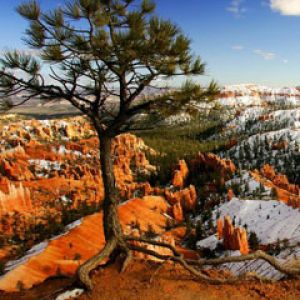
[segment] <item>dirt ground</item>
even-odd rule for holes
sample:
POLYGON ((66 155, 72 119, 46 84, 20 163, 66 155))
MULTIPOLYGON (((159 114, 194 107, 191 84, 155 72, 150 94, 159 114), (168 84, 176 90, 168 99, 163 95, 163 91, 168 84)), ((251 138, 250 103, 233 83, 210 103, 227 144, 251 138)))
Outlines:
POLYGON ((300 280, 292 280, 279 282, 275 284, 263 284, 259 282, 242 282, 238 284, 230 285, 211 285, 199 282, 180 267, 165 264, 162 268, 157 265, 148 263, 134 262, 125 273, 119 274, 116 264, 110 267, 99 271, 93 276, 94 289, 91 293, 82 295, 79 299, 82 300, 140 300, 193 300, 197 299, 210 300, 243 300, 254 299, 287 300, 300 300, 300 280))
MULTIPOLYGON (((94 290, 90 293, 86 293, 80 296, 77 300, 199 300, 251 300, 261 299, 270 300, 300 300, 300 279, 287 280, 271 284, 265 284, 258 282, 242 282, 232 285, 211 285, 197 281, 181 268, 170 264, 166 264, 162 267, 156 264, 148 262, 133 262, 128 268, 125 273, 120 274, 118 265, 114 264, 105 268, 95 271, 93 275, 94 290)), ((0 294, 0 300, 52 300, 66 288, 72 286, 72 281, 69 279, 52 279, 30 290, 12 294, 0 294)))

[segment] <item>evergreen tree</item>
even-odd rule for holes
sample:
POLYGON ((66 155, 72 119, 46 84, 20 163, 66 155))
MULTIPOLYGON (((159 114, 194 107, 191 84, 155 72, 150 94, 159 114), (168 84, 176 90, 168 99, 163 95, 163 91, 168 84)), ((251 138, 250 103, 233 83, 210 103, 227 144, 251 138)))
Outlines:
POLYGON ((279 198, 278 197, 277 189, 273 187, 271 190, 270 197, 271 195, 271 198, 275 199, 279 198))
POLYGON ((249 245, 252 250, 258 250, 259 248, 259 243, 260 243, 258 238, 255 232, 251 231, 249 235, 248 242, 249 240, 249 245))
POLYGON ((180 28, 168 20, 163 20, 155 15, 155 3, 150 0, 73 0, 49 12, 43 12, 37 0, 32 0, 18 6, 17 12, 29 22, 29 27, 26 31, 25 43, 36 51, 27 53, 19 51, 6 52, 1 60, 0 79, 0 95, 3 100, 1 104, 3 110, 22 104, 36 96, 50 100, 65 99, 88 117, 94 127, 100 142, 100 156, 101 170, 105 194, 103 205, 103 220, 106 245, 103 251, 85 263, 79 270, 79 277, 88 288, 92 287, 88 274, 103 258, 108 256, 116 249, 130 257, 130 251, 122 232, 117 213, 117 194, 111 154, 112 139, 117 135, 131 129, 146 128, 167 117, 180 111, 183 106, 192 109, 191 101, 211 100, 218 90, 214 82, 206 90, 188 80, 180 90, 164 89, 156 96, 148 96, 143 93, 147 87, 154 83, 156 79, 204 74, 204 65, 199 58, 192 55, 189 38, 184 35, 180 28), (9 97, 22 93, 22 100, 18 103, 12 102, 9 97), (51 79, 51 83, 43 76, 46 71, 51 79), (110 105, 109 101, 113 96, 116 105, 110 105), (142 113, 146 117, 142 119, 136 117, 142 113), (38 53, 38 58, 34 57, 33 53, 38 53), (45 69, 46 64, 51 67, 45 69))

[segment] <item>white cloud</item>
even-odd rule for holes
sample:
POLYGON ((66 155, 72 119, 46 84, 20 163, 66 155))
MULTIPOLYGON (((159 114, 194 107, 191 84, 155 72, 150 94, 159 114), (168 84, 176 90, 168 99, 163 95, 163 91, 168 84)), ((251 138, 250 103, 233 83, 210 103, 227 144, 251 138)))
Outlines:
POLYGON ((246 8, 243 5, 244 0, 231 0, 231 2, 229 6, 227 7, 227 11, 228 11, 234 14, 235 17, 240 17, 246 12, 246 8))
POLYGON ((240 51, 244 50, 244 46, 240 45, 235 45, 231 47, 233 51, 234 50, 236 51, 240 51))
POLYGON ((254 52, 254 53, 260 56, 265 60, 274 60, 276 58, 276 54, 272 52, 268 52, 260 49, 256 49, 252 51, 254 52))
POLYGON ((270 6, 272 10, 277 11, 283 15, 298 16, 300 16, 300 0, 270 0, 270 6))
POLYGON ((289 62, 287 59, 283 59, 283 63, 286 64, 289 62))

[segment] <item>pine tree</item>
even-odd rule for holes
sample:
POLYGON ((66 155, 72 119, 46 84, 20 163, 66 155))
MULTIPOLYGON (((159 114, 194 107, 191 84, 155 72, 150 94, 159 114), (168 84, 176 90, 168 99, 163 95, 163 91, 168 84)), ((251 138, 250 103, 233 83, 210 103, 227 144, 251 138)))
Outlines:
POLYGON ((277 189, 273 187, 271 190, 270 197, 271 195, 271 198, 277 199, 278 197, 277 189))
POLYGON ((88 288, 93 287, 89 278, 89 272, 98 265, 101 260, 108 256, 116 249, 130 257, 130 251, 120 225, 117 213, 117 195, 111 153, 112 139, 118 134, 131 130, 147 128, 168 116, 179 112, 183 106, 192 108, 191 101, 212 100, 218 90, 216 84, 212 82, 206 90, 188 80, 180 90, 164 89, 156 96, 148 96, 143 93, 148 86, 155 83, 155 79, 170 78, 178 76, 204 75, 205 68, 199 57, 192 56, 191 42, 176 25, 155 15, 155 3, 150 0, 71 0, 66 4, 44 13, 36 0, 32 0, 19 5, 17 12, 29 22, 25 40, 26 44, 34 50, 28 53, 17 51, 6 52, 1 60, 0 83, 1 109, 6 110, 36 97, 46 98, 50 100, 65 99, 88 117, 94 127, 100 142, 100 163, 105 195, 103 205, 105 238, 107 242, 103 251, 85 263, 79 270, 79 277, 88 288), (9 98, 22 93, 22 102, 12 102, 9 98), (46 71, 51 79, 51 83, 43 76, 46 71), (116 105, 110 105, 109 100, 114 97, 116 105), (142 119, 136 117, 142 113, 146 117, 142 119), (32 53, 38 53, 37 58, 32 53), (45 68, 46 63, 50 67, 45 68))
POLYGON ((258 238, 255 232, 251 231, 249 235, 249 240, 248 238, 250 248, 253 250, 258 250, 259 248, 259 243, 260 243, 258 238))

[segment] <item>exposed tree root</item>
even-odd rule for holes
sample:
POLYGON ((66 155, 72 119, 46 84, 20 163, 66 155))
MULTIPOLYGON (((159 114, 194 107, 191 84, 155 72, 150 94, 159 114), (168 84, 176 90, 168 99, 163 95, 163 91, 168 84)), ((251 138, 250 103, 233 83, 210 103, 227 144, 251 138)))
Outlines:
POLYGON ((219 279, 221 278, 214 279, 209 277, 199 270, 197 269, 207 265, 215 265, 213 266, 221 265, 227 263, 236 263, 240 262, 260 259, 266 261, 273 267, 280 272, 290 277, 300 277, 300 268, 289 267, 281 263, 275 258, 269 255, 262 251, 257 251, 254 253, 247 255, 236 256, 219 258, 215 259, 210 259, 188 260, 184 259, 172 245, 165 243, 157 241, 147 239, 143 238, 131 237, 126 237, 126 241, 135 241, 163 247, 171 250, 174 255, 162 255, 152 250, 146 249, 144 247, 131 244, 129 244, 130 249, 150 255, 155 257, 164 261, 167 260, 172 261, 178 263, 195 276, 200 279, 208 282, 212 284, 234 283, 242 279, 257 279, 261 281, 271 281, 254 273, 248 274, 244 276, 234 277, 226 279, 219 279), (195 265, 197 268, 196 270, 195 265))
POLYGON ((167 261, 177 263, 198 279, 213 284, 227 284, 234 283, 241 280, 251 280, 255 279, 264 282, 268 282, 272 281, 253 273, 248 273, 242 276, 236 276, 228 278, 212 278, 206 275, 201 269, 205 266, 216 266, 228 263, 237 263, 241 262, 261 259, 267 262, 278 271, 290 277, 300 277, 300 268, 290 267, 281 263, 275 258, 262 251, 257 251, 254 253, 247 255, 236 256, 211 259, 187 260, 170 244, 150 239, 127 236, 123 236, 121 241, 114 239, 110 240, 99 254, 93 257, 81 266, 78 271, 78 276, 81 282, 90 290, 93 288, 91 280, 89 276, 90 272, 98 266, 102 260, 106 259, 112 254, 114 250, 118 248, 126 255, 121 268, 121 272, 125 271, 132 259, 132 251, 136 251, 142 253, 155 257, 162 261, 162 265, 167 261), (133 243, 134 241, 143 244, 148 244, 166 248, 170 250, 172 254, 170 255, 166 255, 160 254, 152 250, 146 248, 141 245, 137 245, 133 243))
POLYGON ((238 281, 242 279, 239 277, 235 277, 227 279, 217 279, 211 278, 187 263, 184 258, 176 256, 171 256, 161 255, 154 251, 135 245, 131 245, 130 248, 135 251, 136 251, 153 256, 164 261, 167 260, 172 261, 181 265, 193 275, 197 277, 199 279, 207 282, 213 284, 220 284, 237 282, 238 281))
POLYGON ((108 241, 103 249, 100 253, 86 261, 83 265, 79 267, 78 272, 78 276, 80 281, 87 289, 92 290, 93 287, 92 282, 89 276, 90 272, 96 268, 100 263, 102 261, 110 256, 116 247, 117 245, 117 239, 113 239, 108 241))
POLYGON ((267 262, 273 267, 280 272, 291 277, 295 277, 300 276, 300 268, 293 268, 281 263, 277 259, 272 256, 267 254, 264 252, 260 250, 248 255, 235 256, 227 257, 212 259, 202 259, 195 261, 191 260, 187 260, 188 263, 192 265, 202 266, 207 265, 219 265, 227 263, 235 263, 247 261, 260 259, 265 261, 267 262))
POLYGON ((181 254, 177 251, 175 247, 170 244, 159 241, 154 240, 150 239, 137 237, 130 236, 126 236, 124 237, 126 241, 135 241, 139 242, 153 245, 162 247, 167 248, 173 252, 174 256, 181 256, 181 254))
POLYGON ((132 252, 127 245, 126 247, 123 251, 125 252, 125 258, 122 264, 121 270, 119 271, 124 272, 125 272, 133 257, 132 252))

